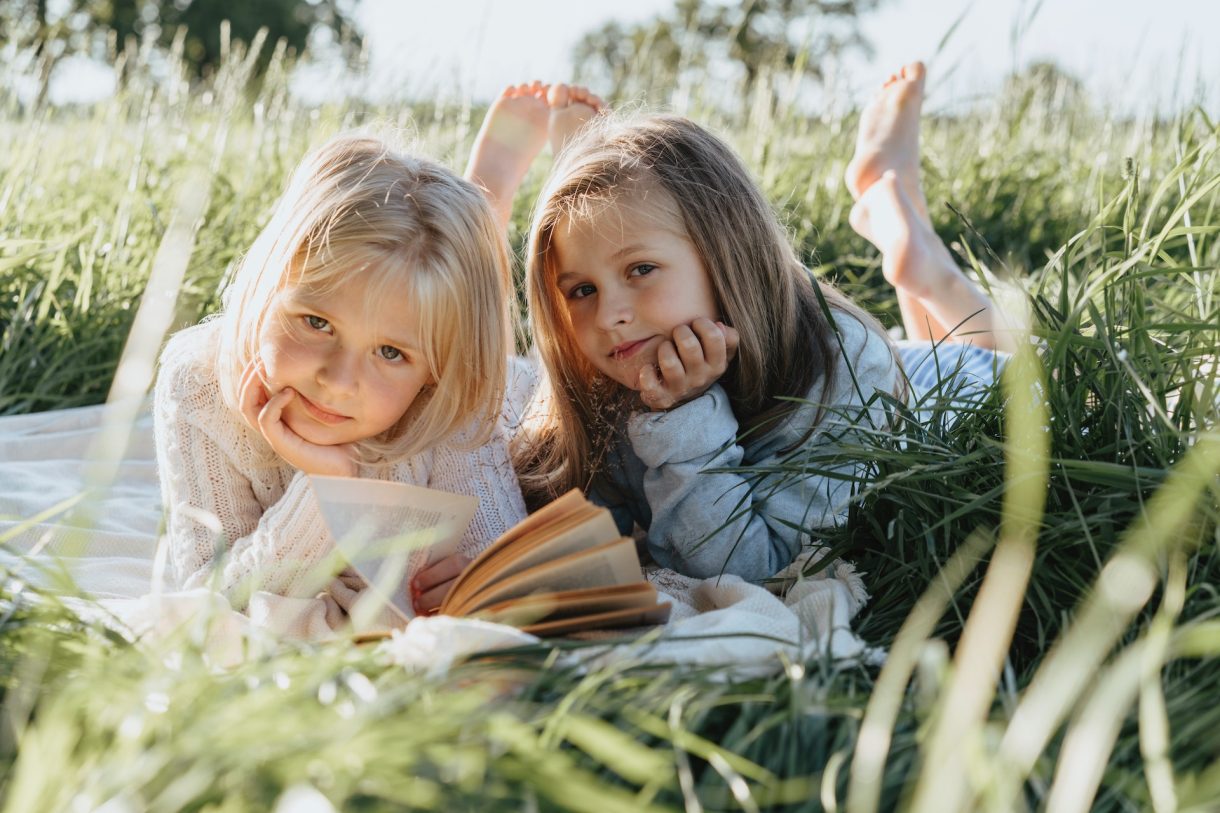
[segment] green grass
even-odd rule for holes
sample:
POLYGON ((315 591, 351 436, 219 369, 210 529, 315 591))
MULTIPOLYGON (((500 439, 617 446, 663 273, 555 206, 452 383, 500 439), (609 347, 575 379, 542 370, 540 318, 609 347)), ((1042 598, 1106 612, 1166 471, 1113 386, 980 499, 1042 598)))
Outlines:
MULTIPOLYGON (((1005 99, 958 116, 929 118, 924 127, 925 179, 935 225, 966 267, 1020 287, 1033 315, 1037 362, 948 429, 940 403, 919 419, 898 403, 894 428, 850 441, 873 469, 846 526, 828 540, 863 570, 872 599, 855 623, 860 635, 892 652, 884 670, 811 660, 764 679, 733 682, 691 667, 575 671, 542 646, 464 664, 443 680, 411 675, 352 645, 268 645, 231 670, 206 664, 190 636, 176 648, 129 644, 79 621, 52 598, 11 578, 0 591, 0 797, 10 811, 77 809, 226 811, 271 809, 288 788, 314 787, 338 809, 932 809, 986 809, 1211 810, 1220 805, 1218 470, 1216 351, 1220 341, 1220 128, 1199 110, 1168 120, 1116 120, 1082 107, 1043 109, 1037 99, 1005 99)), ((187 325, 219 307, 219 292, 305 148, 341 128, 384 122, 413 131, 421 150, 459 168, 481 112, 445 99, 390 110, 356 103, 308 110, 288 97, 281 64, 254 90, 234 61, 202 95, 155 85, 135 69, 118 97, 86 110, 28 111, 0 98, 0 304, 0 413, 20 413, 102 402, 184 183, 205 183, 206 205, 172 323, 187 325)), ((852 146, 855 120, 811 121, 789 106, 743 119, 694 98, 687 109, 725 134, 756 171, 810 264, 891 322, 897 312, 874 252, 847 228, 848 197, 839 180, 852 146)), ((511 233, 519 248, 543 165, 528 180, 511 233)), ((783 464, 791 474, 829 463, 813 454, 783 464)))

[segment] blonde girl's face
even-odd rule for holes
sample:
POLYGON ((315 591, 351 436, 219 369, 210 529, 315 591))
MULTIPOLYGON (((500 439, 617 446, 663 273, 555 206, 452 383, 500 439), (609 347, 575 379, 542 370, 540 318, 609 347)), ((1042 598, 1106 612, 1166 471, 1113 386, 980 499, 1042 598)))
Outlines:
POLYGON ((715 321, 719 318, 710 278, 675 211, 651 202, 632 201, 634 196, 609 205, 587 217, 560 219, 552 233, 556 294, 565 305, 576 345, 595 368, 626 388, 640 391, 640 373, 647 365, 656 365, 660 345, 673 339, 674 329, 702 317, 715 321))
POLYGON ((290 386, 297 392, 283 413, 283 423, 309 443, 326 446, 351 443, 372 438, 395 426, 431 378, 418 346, 415 314, 404 282, 391 280, 377 287, 375 298, 370 299, 371 273, 357 273, 333 290, 322 293, 305 286, 289 284, 274 296, 259 335, 259 353, 264 369, 269 397, 290 386))

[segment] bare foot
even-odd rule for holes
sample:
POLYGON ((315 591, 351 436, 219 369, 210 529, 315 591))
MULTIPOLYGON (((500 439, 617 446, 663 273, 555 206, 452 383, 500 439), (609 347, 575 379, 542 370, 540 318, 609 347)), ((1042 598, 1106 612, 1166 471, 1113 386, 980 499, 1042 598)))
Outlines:
POLYGON ((935 233, 919 214, 894 170, 888 170, 870 185, 851 210, 849 221, 855 231, 870 241, 882 254, 884 276, 895 288, 921 299, 932 298, 942 291, 950 277, 961 274, 948 251, 935 233))
POLYGON ((925 68, 920 61, 903 66, 899 74, 891 75, 880 92, 862 112, 855 153, 845 172, 845 181, 854 199, 858 200, 887 171, 894 172, 907 197, 923 220, 930 222, 920 180, 919 123, 924 88, 925 68))
POLYGON ((485 190, 502 225, 506 229, 510 218, 513 199, 524 177, 546 140, 549 109, 547 101, 548 86, 537 82, 507 87, 490 108, 477 135, 464 176, 485 190))
POLYGON ((970 336, 969 341, 979 346, 996 348, 998 340, 995 306, 985 292, 968 279, 926 219, 926 212, 921 217, 895 170, 887 170, 861 196, 851 211, 849 220, 853 228, 882 252, 882 272, 899 294, 908 335, 957 341, 959 336, 970 336))
POLYGON ((556 84, 551 86, 547 96, 547 101, 550 107, 550 117, 548 127, 548 137, 554 154, 558 155, 585 124, 604 109, 604 103, 600 98, 582 86, 556 84))

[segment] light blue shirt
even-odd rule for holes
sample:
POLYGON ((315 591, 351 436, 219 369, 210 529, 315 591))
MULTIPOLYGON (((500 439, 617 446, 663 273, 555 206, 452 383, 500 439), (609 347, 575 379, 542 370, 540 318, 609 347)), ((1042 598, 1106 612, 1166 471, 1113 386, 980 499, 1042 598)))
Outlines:
POLYGON ((808 404, 793 404, 793 411, 767 431, 740 438, 742 431, 724 390, 718 383, 699 397, 666 412, 637 412, 619 424, 623 430, 610 448, 590 499, 610 509, 623 533, 630 534, 636 523, 647 532, 646 548, 658 564, 692 577, 705 578, 729 573, 754 582, 771 577, 793 560, 813 531, 839 523, 845 516, 854 481, 861 477, 859 460, 825 461, 845 431, 856 425, 884 426, 884 412, 877 392, 892 394, 898 389, 899 369, 887 340, 849 316, 837 315, 842 349, 829 395, 819 380, 807 394, 808 404), (806 471, 751 473, 739 471, 743 467, 798 466, 804 459, 808 464, 806 471), (821 403, 828 407, 815 431, 803 440, 821 403))

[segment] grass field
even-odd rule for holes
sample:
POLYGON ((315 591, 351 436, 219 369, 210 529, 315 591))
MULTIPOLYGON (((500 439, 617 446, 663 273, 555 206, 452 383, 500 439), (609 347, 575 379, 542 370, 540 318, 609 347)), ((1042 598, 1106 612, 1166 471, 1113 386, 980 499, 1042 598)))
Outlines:
MULTIPOLYGON (((874 468, 847 524, 828 540, 863 571, 873 599, 855 622, 860 635, 891 652, 884 669, 821 661, 789 665, 770 678, 728 683, 698 669, 642 667, 584 673, 557 667, 544 646, 462 665, 443 680, 408 674, 351 645, 271 646, 230 671, 211 668, 188 640, 171 656, 83 624, 38 590, 7 578, 0 593, 0 655, 5 710, 0 725, 0 794, 8 811, 266 810, 287 799, 313 810, 476 809, 669 810, 1214 810, 1220 808, 1220 478, 1220 371, 1220 125, 1198 109, 1171 119, 1113 119, 1082 104, 1017 90, 972 111, 926 120, 923 136, 928 197, 939 232, 980 279, 1017 288, 1032 313, 1036 340, 987 402, 947 429, 942 406, 859 443, 874 468)), ((208 86, 192 92, 133 68, 120 95, 89 109, 31 111, 0 97, 0 415, 103 402, 161 244, 185 187, 202 193, 205 209, 171 322, 181 327, 214 310, 237 256, 253 241, 289 171, 309 145, 343 128, 379 122, 411 131, 422 151, 460 169, 482 111, 447 98, 390 110, 350 104, 313 110, 293 102, 279 62, 256 88, 236 59, 208 86)), ((846 225, 850 201, 840 179, 853 142, 854 119, 812 120, 783 103, 731 116, 696 96, 681 107, 728 137, 763 182, 811 266, 892 323, 896 308, 873 253, 846 225)), ((518 249, 544 165, 527 182, 511 232, 518 249)))

